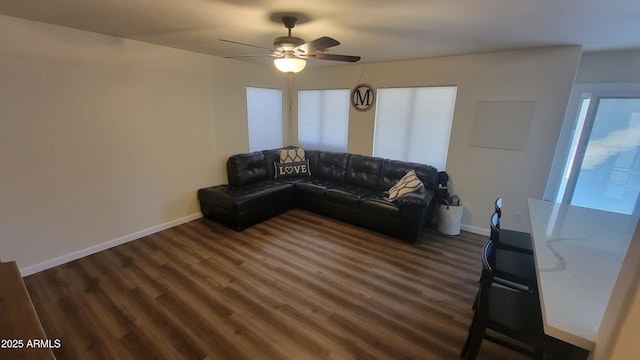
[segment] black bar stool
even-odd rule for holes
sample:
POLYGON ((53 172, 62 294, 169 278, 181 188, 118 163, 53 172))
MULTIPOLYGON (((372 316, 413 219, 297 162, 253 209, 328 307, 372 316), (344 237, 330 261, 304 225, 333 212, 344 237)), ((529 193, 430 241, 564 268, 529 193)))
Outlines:
POLYGON ((500 197, 495 200, 495 211, 491 218, 491 235, 493 240, 497 247, 508 249, 521 252, 533 254, 531 234, 527 232, 524 232, 507 229, 502 229, 500 225, 500 221, 502 214, 502 198, 500 197), (494 239, 494 231, 500 230, 499 236, 496 234, 494 239))

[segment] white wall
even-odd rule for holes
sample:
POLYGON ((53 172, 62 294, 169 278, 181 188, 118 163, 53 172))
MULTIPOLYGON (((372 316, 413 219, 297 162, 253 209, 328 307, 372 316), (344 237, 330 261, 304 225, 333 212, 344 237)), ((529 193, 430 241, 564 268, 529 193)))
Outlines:
POLYGON ((196 196, 197 189, 226 181, 224 163, 228 155, 248 151, 245 89, 247 85, 286 89, 289 81, 276 71, 265 66, 219 58, 4 16, 0 16, 0 256, 3 261, 15 260, 25 275, 200 216, 196 196))
POLYGON ((576 83, 609 83, 632 82, 640 82, 640 49, 630 49, 632 50, 609 51, 585 53, 582 56, 579 68, 576 77, 576 83))
MULTIPOLYGON (((504 227, 529 230, 527 198, 542 198, 570 91, 581 54, 581 47, 567 46, 406 61, 309 69, 295 76, 292 91, 294 95, 298 89, 351 88, 360 83, 367 83, 375 88, 421 86, 458 85, 458 91, 446 171, 451 175, 453 191, 460 196, 465 209, 462 221, 466 229, 478 232, 488 232, 489 220, 495 198, 503 195, 505 202, 504 227), (535 108, 525 151, 506 150, 472 147, 476 105, 480 100, 535 100, 535 108), (515 213, 520 214, 520 223, 515 222, 515 213)), ((349 129, 349 152, 371 155, 376 110, 363 113, 351 109, 349 129)), ((297 109, 293 103, 291 136, 295 141, 297 132, 296 123, 297 109)))

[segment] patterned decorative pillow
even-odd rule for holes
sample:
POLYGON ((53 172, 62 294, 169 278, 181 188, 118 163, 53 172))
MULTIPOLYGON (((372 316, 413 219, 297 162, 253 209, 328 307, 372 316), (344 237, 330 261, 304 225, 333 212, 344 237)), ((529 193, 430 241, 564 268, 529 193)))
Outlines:
POLYGON ((275 172, 275 178, 283 177, 304 176, 311 176, 309 165, 309 159, 303 161, 295 162, 282 163, 274 162, 275 172))
POLYGON ((280 152, 280 163, 300 162, 305 160, 305 153, 303 148, 294 148, 290 149, 281 149, 280 152))
POLYGON ((414 192, 424 190, 424 185, 421 181, 417 176, 414 170, 410 170, 388 191, 389 195, 383 199, 390 201, 395 201, 407 194, 414 192))

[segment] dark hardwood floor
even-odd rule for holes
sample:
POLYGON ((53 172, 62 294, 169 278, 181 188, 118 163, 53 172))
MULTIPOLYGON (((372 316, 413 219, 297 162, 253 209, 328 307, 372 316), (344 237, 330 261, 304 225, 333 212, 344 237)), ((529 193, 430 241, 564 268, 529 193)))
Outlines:
MULTIPOLYGON (((481 265, 480 254, 485 237, 464 232, 455 238, 428 231, 417 245, 407 244, 383 235, 304 211, 293 210, 239 233, 206 219, 201 219, 26 277, 25 282, 48 337, 61 340, 63 347, 53 350, 58 359, 416 359, 458 359, 472 316, 471 306, 477 288, 481 265)), ((484 341, 479 359, 524 359, 522 355, 484 341)))

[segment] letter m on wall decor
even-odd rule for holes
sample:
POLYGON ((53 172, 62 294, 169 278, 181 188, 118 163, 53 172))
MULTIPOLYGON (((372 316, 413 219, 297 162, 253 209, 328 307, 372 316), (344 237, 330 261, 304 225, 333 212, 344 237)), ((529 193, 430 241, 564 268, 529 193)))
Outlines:
POLYGON ((353 90, 351 94, 351 103, 354 108, 359 111, 367 111, 371 108, 374 103, 375 98, 375 94, 371 86, 365 84, 361 84, 356 86, 353 90))

